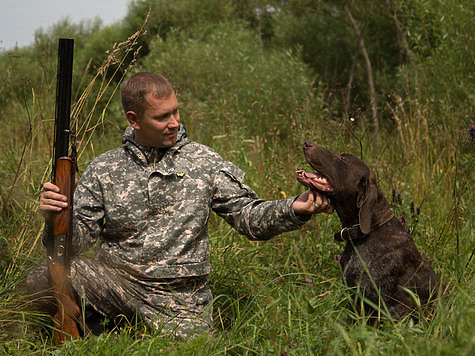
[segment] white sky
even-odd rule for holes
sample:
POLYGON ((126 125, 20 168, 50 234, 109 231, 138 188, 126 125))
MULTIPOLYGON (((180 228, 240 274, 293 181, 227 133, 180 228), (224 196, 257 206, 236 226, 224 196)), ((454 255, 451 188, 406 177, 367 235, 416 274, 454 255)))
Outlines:
POLYGON ((104 26, 125 17, 129 0, 0 0, 0 49, 10 49, 17 45, 21 47, 33 43, 35 31, 41 28, 45 30, 62 19, 68 17, 72 23, 77 23, 86 19, 92 19, 98 16, 102 19, 104 26))

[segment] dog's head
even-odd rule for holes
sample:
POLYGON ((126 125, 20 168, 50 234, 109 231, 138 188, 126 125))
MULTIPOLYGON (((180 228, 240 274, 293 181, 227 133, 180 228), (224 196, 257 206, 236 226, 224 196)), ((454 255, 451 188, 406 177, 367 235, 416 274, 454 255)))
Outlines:
POLYGON ((383 193, 378 189, 375 174, 363 161, 351 154, 336 154, 315 143, 307 141, 303 147, 304 155, 307 161, 316 173, 308 173, 302 170, 297 172, 297 180, 302 184, 312 189, 320 191, 329 196, 341 219, 351 220, 353 215, 357 216, 362 231, 366 234, 370 232, 372 227, 381 222, 381 217, 390 209, 389 204, 383 193))

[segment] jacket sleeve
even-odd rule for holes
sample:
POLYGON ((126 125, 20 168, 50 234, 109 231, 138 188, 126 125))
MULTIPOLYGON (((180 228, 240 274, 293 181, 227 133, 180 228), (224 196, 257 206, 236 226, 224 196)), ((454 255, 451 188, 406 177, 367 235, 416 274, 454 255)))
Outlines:
MULTIPOLYGON (((73 228, 71 249, 72 257, 89 249, 97 240, 102 230, 104 215, 104 207, 100 183, 96 178, 89 168, 88 168, 79 181, 74 193, 73 212, 73 228)), ((44 246, 48 230, 52 228, 46 225, 43 234, 42 240, 44 246)))
POLYGON ((302 226, 309 219, 299 219, 291 206, 296 197, 273 201, 268 201, 260 199, 254 191, 249 187, 243 184, 244 172, 230 162, 226 162, 216 175, 215 182, 215 192, 213 197, 212 206, 213 211, 223 218, 241 234, 245 235, 252 240, 266 240, 281 233, 294 230, 302 226))

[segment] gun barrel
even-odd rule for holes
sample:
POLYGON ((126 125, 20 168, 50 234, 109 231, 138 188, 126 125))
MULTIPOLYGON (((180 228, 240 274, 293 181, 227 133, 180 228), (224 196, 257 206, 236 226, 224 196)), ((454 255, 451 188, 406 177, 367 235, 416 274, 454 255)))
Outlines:
POLYGON ((57 77, 56 96, 55 119, 55 135, 54 144, 53 167, 52 171, 53 181, 55 180, 56 163, 60 157, 68 156, 69 147, 71 94, 73 65, 73 59, 74 39, 60 38, 58 46, 58 60, 57 77))

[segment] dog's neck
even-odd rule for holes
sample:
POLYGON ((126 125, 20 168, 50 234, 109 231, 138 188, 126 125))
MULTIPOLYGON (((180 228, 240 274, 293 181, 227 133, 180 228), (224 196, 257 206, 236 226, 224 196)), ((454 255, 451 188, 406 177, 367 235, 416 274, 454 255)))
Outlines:
MULTIPOLYGON (((339 242, 359 239, 369 235, 362 232, 360 227, 359 214, 359 210, 356 206, 356 198, 353 198, 354 204, 349 204, 339 205, 334 199, 330 198, 333 205, 339 217, 342 224, 342 230, 334 234, 334 239, 339 242)), ((389 208, 383 213, 377 223, 372 226, 370 233, 386 223, 394 217, 393 211, 389 208)))
POLYGON ((342 205, 337 203, 337 199, 331 197, 330 199, 331 203, 335 210, 342 224, 342 228, 344 228, 359 224, 359 210, 356 206, 356 198, 352 199, 355 203, 346 204, 342 205))
POLYGON ((389 209, 381 218, 380 222, 372 227, 370 233, 366 234, 361 231, 360 224, 358 223, 351 225, 347 226, 343 226, 342 230, 334 234, 334 239, 339 242, 354 240, 360 239, 368 236, 374 231, 378 229, 394 218, 393 211, 389 209))

